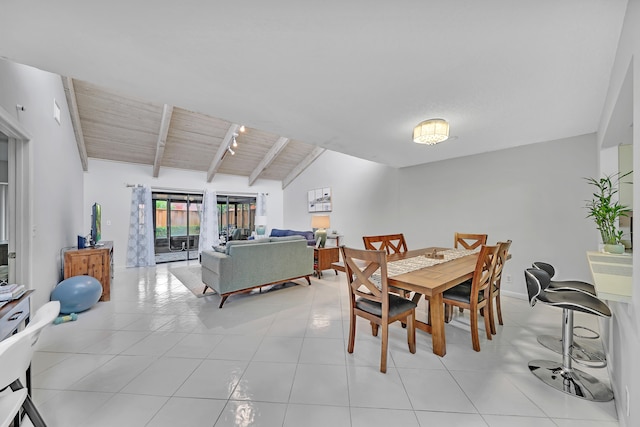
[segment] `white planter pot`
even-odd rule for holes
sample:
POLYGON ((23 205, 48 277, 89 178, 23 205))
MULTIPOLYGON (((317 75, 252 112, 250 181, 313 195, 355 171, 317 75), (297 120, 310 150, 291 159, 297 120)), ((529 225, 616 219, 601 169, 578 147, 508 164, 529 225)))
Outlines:
POLYGON ((620 244, 605 244, 604 247, 604 251, 608 253, 617 254, 623 254, 625 250, 625 249, 624 245, 620 244))

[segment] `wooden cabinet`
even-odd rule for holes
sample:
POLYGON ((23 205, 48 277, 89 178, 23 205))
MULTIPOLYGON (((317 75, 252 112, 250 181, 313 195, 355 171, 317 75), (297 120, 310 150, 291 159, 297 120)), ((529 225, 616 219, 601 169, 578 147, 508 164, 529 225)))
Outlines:
MULTIPOLYGON (((314 269, 316 274, 320 279, 323 270, 332 269, 331 263, 339 261, 339 247, 326 247, 324 248, 314 248, 314 269)), ((336 273, 337 275, 337 270, 334 270, 336 273)))
POLYGON ((110 301, 110 295, 111 266, 113 251, 113 242, 109 241, 104 241, 102 246, 67 251, 64 255, 64 279, 79 275, 88 275, 96 278, 101 284, 103 289, 100 301, 110 301))

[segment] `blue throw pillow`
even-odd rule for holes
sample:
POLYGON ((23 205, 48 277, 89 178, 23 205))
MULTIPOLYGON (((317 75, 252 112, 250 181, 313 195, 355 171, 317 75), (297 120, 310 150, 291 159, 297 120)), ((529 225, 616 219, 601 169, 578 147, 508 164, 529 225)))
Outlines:
POLYGON ((289 230, 272 229, 270 235, 270 237, 280 237, 288 235, 287 233, 288 231, 289 230))

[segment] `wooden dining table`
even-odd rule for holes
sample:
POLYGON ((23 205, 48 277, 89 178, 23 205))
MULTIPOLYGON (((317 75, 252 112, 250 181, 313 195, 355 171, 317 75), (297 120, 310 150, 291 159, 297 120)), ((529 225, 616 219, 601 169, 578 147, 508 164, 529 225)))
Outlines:
MULTIPOLYGON (((432 340, 433 353, 445 357, 446 350, 445 323, 443 301, 443 292, 467 280, 472 279, 477 261, 477 253, 405 273, 388 277, 388 285, 414 292, 413 301, 417 303, 424 294, 429 299, 430 315, 428 324, 416 319, 416 328, 431 334, 432 340)), ((387 263, 425 255, 434 251, 444 251, 452 248, 434 247, 410 250, 406 252, 388 255, 387 263)), ((344 272, 345 268, 343 263, 334 263, 331 267, 344 272)))

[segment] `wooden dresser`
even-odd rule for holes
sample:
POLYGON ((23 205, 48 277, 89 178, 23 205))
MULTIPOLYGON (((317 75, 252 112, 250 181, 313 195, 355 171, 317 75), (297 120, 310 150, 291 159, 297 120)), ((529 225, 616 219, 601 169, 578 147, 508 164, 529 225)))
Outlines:
POLYGON ((71 250, 64 253, 64 279, 79 275, 88 275, 96 278, 101 284, 103 289, 100 301, 110 301, 110 287, 113 253, 113 241, 104 241, 102 246, 71 250))

